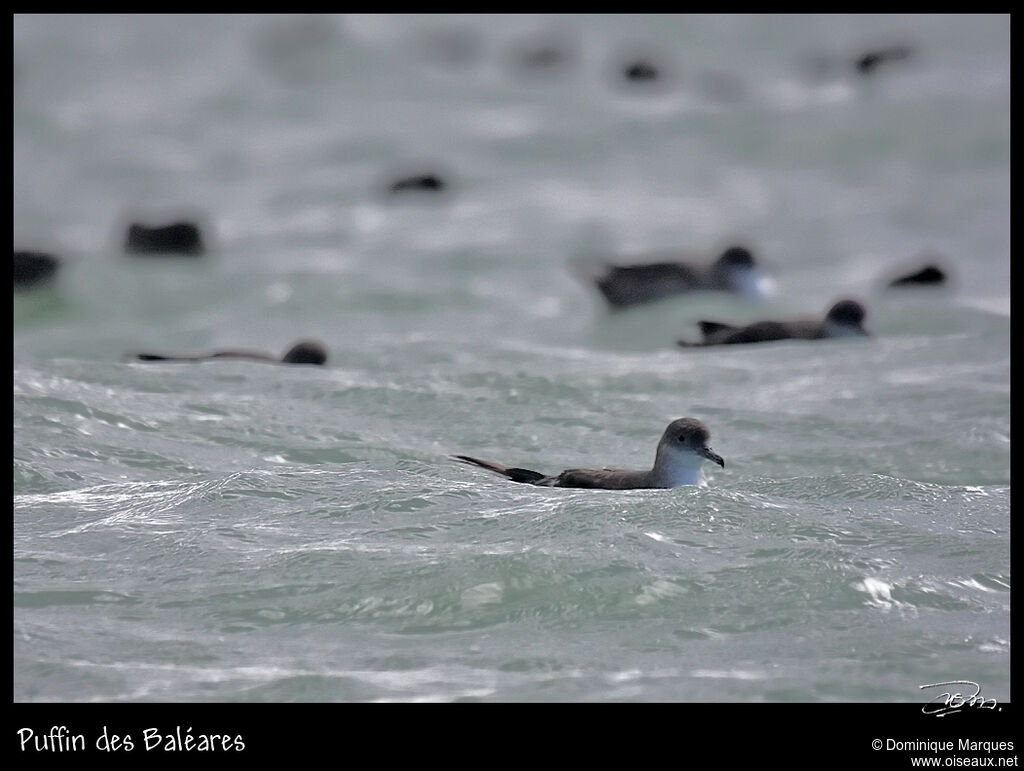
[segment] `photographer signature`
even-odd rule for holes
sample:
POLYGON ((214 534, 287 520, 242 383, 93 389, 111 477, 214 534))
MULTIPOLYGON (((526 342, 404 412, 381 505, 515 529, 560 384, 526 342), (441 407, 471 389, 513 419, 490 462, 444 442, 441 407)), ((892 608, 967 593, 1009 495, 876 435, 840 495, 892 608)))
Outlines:
POLYGON ((937 696, 923 706, 921 711, 925 714, 941 717, 959 712, 968 707, 973 707, 979 709, 997 709, 997 702, 995 698, 987 699, 981 695, 981 688, 978 683, 967 680, 953 680, 936 683, 921 685, 919 689, 939 688, 949 686, 965 685, 973 688, 973 692, 967 695, 957 692, 947 691, 937 696))

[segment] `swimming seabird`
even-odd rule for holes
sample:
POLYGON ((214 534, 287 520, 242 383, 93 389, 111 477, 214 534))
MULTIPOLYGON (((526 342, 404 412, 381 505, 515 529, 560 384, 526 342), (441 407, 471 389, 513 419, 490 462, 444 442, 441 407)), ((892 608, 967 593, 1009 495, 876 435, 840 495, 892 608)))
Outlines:
POLYGON ((433 172, 405 177, 399 178, 389 185, 389 192, 393 194, 405 192, 419 191, 428 192, 440 192, 445 189, 446 183, 444 179, 433 172))
POLYGON ((180 221, 164 225, 151 226, 135 222, 129 225, 124 244, 124 252, 131 254, 167 254, 174 253, 190 255, 201 255, 205 250, 200 229, 194 222, 180 221))
POLYGON ((706 459, 724 467, 725 461, 708 446, 709 431, 700 420, 690 417, 675 419, 665 430, 658 444, 653 469, 646 471, 637 471, 614 469, 567 469, 557 475, 549 476, 527 469, 509 466, 464 455, 451 456, 461 462, 482 467, 517 482, 547 487, 609 489, 615 490, 657 488, 669 488, 686 485, 704 485, 702 465, 706 459))
POLYGON ((940 285, 946 282, 946 273, 939 267, 933 264, 928 264, 917 270, 892 280, 888 285, 891 288, 897 288, 911 286, 940 285))
POLYGON ((854 61, 854 68, 862 75, 870 75, 881 64, 906 59, 911 55, 912 49, 906 45, 894 45, 889 47, 869 50, 864 53, 854 61))
POLYGON ((15 289, 25 289, 49 283, 53 280, 60 266, 60 260, 52 254, 34 251, 13 250, 13 280, 15 289))
POLYGON ((757 266, 754 256, 746 247, 730 246, 711 264, 671 261, 626 265, 604 265, 598 274, 589 276, 612 307, 621 308, 686 292, 706 290, 728 291, 752 297, 760 297, 767 293, 770 283, 757 266))
POLYGON ((648 59, 640 58, 625 64, 622 71, 626 79, 632 81, 652 81, 657 79, 660 73, 658 67, 648 59))
POLYGON ((132 360, 149 362, 154 361, 196 361, 212 359, 238 359, 290 364, 309 364, 320 365, 324 364, 327 358, 326 347, 321 343, 309 340, 305 340, 294 344, 280 359, 260 352, 232 350, 215 351, 207 354, 187 355, 169 355, 146 353, 140 353, 129 355, 132 360))
POLYGON ((864 336, 869 334, 862 325, 867 312, 859 302, 847 299, 837 302, 831 307, 823 320, 801 319, 786 321, 761 321, 743 326, 739 326, 711 321, 699 321, 704 341, 697 343, 681 340, 677 341, 678 346, 687 347, 766 342, 790 339, 816 339, 864 336))

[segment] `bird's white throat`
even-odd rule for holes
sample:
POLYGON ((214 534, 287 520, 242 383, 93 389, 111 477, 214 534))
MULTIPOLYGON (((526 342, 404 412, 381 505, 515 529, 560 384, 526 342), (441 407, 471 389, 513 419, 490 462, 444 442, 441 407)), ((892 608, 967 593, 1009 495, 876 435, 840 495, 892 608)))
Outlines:
POLYGON ((661 481, 667 486, 672 487, 692 485, 706 485, 703 469, 705 458, 688 449, 681 449, 667 448, 658 459, 658 475, 661 481))

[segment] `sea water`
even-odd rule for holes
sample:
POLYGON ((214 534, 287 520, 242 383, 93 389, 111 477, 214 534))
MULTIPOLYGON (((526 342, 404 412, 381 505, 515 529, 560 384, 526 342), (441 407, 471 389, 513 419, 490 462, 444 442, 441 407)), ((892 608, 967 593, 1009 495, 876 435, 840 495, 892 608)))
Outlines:
POLYGON ((1010 698, 1009 18, 1005 16, 116 16, 14 16, 14 246, 52 251, 64 260, 54 287, 14 294, 14 699, 21 702, 742 701, 922 702, 921 684, 965 678, 999 701, 1010 698), (762 304, 724 294, 678 297, 615 313, 574 270, 581 259, 635 259, 650 251, 694 250, 710 258, 733 242, 746 244, 773 276, 777 293, 762 304), (682 415, 703 419, 726 466, 707 465, 707 487, 626 491, 560 490, 519 485, 449 458, 459 452, 554 474, 566 467, 650 468, 661 430, 682 415), (820 316, 842 296, 864 302, 870 339, 682 350, 675 340, 697 338, 696 322, 820 316), (202 258, 136 258, 121 253, 127 221, 199 220, 210 249, 202 258), (236 347, 278 355, 299 338, 319 338, 330 350, 325 367, 247 362, 131 363, 130 352, 193 353, 236 347), (946 288, 886 292, 884 279, 938 258, 952 279, 946 288), (906 44, 912 55, 862 75, 850 64, 867 51, 906 44), (405 174, 437 174, 444 190, 388 195, 388 183, 405 174), (623 66, 641 58, 659 67, 655 81, 626 81, 623 66))

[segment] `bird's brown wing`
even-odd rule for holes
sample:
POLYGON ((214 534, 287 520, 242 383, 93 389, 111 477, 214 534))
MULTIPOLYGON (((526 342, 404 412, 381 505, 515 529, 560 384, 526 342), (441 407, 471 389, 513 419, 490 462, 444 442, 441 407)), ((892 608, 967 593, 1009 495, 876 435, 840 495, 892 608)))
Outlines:
POLYGON ((604 275, 597 279, 596 285, 611 305, 620 307, 654 300, 698 287, 700 280, 696 272, 687 265, 676 263, 652 263, 635 265, 609 266, 604 275))
POLYGON ((659 486, 652 482, 650 472, 634 471, 615 469, 568 469, 555 477, 553 486, 571 488, 608 489, 614 490, 651 488, 659 486))

